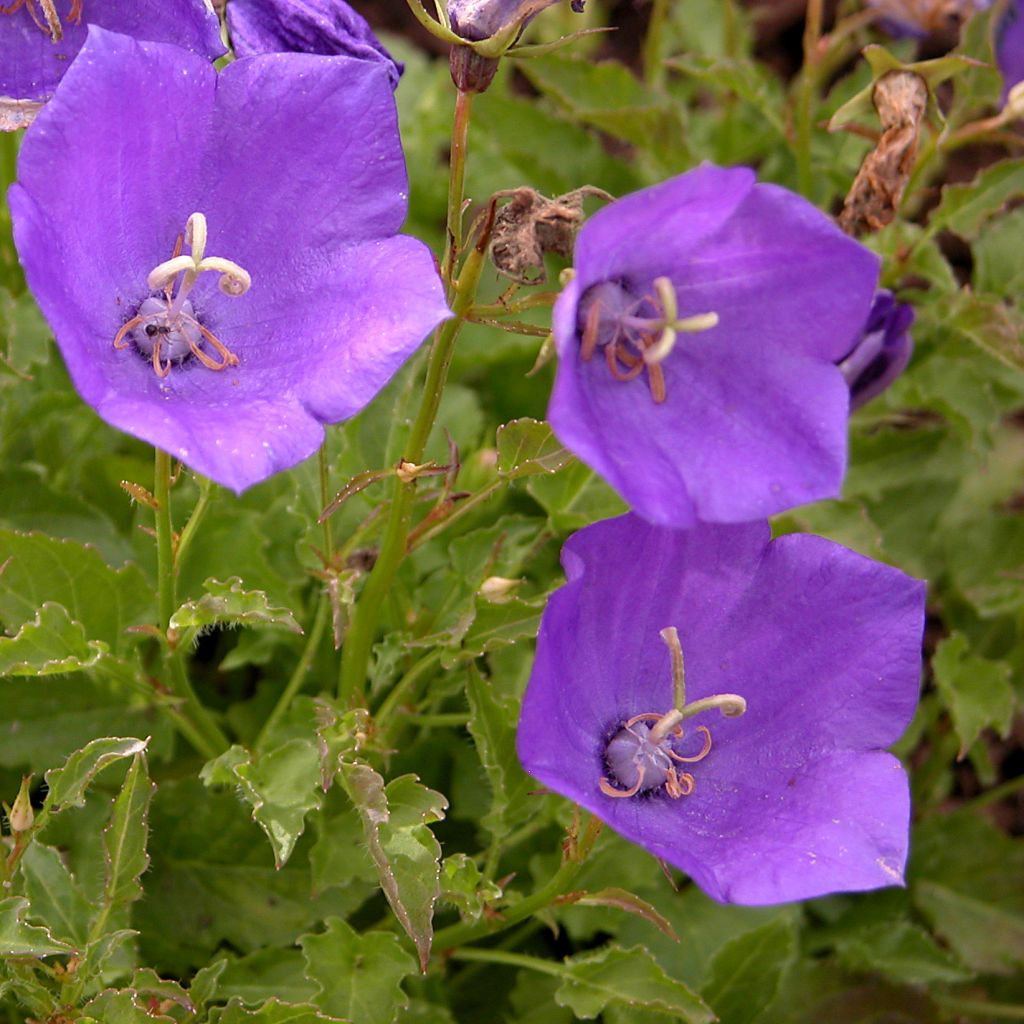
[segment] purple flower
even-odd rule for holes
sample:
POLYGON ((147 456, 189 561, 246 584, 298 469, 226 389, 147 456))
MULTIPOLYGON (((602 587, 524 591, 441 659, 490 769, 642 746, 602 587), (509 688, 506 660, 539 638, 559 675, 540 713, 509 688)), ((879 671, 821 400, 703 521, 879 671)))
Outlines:
POLYGON ((866 5, 878 11, 881 25, 892 36, 912 36, 923 37, 943 32, 955 27, 974 13, 989 6, 991 0, 866 0, 866 5))
POLYGON ((576 274, 554 307, 554 333, 560 362, 547 418, 563 443, 611 483, 642 517, 661 525, 688 526, 697 521, 746 521, 839 493, 845 467, 849 390, 835 364, 848 353, 868 317, 877 281, 878 259, 804 199, 774 185, 756 184, 752 170, 706 165, 605 207, 584 226, 575 245, 576 274))
POLYGON ((517 738, 518 755, 529 774, 600 817, 623 836, 684 871, 715 900, 749 904, 767 904, 902 883, 907 848, 909 805, 907 778, 897 759, 882 750, 898 738, 912 716, 918 693, 925 585, 822 538, 795 534, 771 541, 768 524, 702 525, 683 531, 651 526, 632 514, 595 524, 571 537, 562 552, 568 583, 551 597, 542 621, 534 670, 525 695, 517 738))
POLYGON ((28 125, 41 103, 48 99, 84 44, 90 24, 141 39, 176 43, 212 60, 225 52, 220 35, 218 19, 208 0, 5 0, 0 7, 0 130, 11 130, 28 125))
POLYGON ((327 55, 341 55, 384 64, 391 78, 393 88, 397 86, 403 67, 395 61, 376 37, 365 19, 342 0, 231 0, 227 9, 227 18, 233 49, 239 57, 278 52, 300 52, 327 55))
POLYGON ((1024 7, 1021 0, 1012 0, 1000 25, 997 44, 997 61, 1004 80, 1004 103, 1013 86, 1024 81, 1024 7))
POLYGON ((896 302, 891 292, 879 289, 862 335, 855 346, 838 364, 850 389, 852 410, 860 407, 884 391, 906 368, 913 350, 913 342, 909 330, 915 318, 913 307, 896 302))
MULTIPOLYGON (((559 0, 447 0, 447 11, 453 31, 466 40, 475 41, 486 39, 513 25, 523 26, 541 11, 555 4, 559 0)), ((583 12, 585 0, 571 0, 572 10, 583 12)))
POLYGON ((10 197, 15 239, 30 286, 53 330, 77 389, 104 420, 182 459, 189 466, 237 492, 305 458, 321 445, 324 424, 349 418, 365 406, 448 312, 431 254, 419 241, 397 234, 406 213, 407 182, 390 80, 385 66, 348 59, 289 54, 240 59, 218 75, 208 63, 186 51, 93 29, 81 55, 25 139, 10 197))

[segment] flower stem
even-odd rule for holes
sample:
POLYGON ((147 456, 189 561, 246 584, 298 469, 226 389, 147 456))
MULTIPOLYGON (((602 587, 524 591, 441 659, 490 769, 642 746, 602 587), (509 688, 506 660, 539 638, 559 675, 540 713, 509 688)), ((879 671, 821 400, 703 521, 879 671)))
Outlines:
MULTIPOLYGON (((329 467, 327 455, 327 436, 321 446, 318 453, 319 483, 320 487, 321 509, 326 509, 331 499, 329 484, 329 467)), ((328 516, 323 522, 323 536, 324 550, 323 557, 329 565, 333 556, 333 541, 331 520, 328 516)))
POLYGON ((262 749, 269 735, 290 706, 292 701, 301 688, 324 635, 330 612, 330 602, 326 595, 320 595, 316 616, 300 658, 271 713, 265 721, 255 742, 255 749, 262 749))
POLYGON ((207 511, 213 494, 214 484, 208 478, 196 475, 196 479, 200 492, 199 497, 188 520, 179 537, 177 544, 174 548, 174 555, 175 573, 183 563, 185 554, 190 546, 207 511))
POLYGON ((451 140, 450 163, 445 252, 442 264, 442 277, 452 291, 454 268, 462 247, 462 213, 468 140, 473 94, 461 91, 457 92, 451 140))
POLYGON ((824 0, 808 0, 803 43, 803 66, 797 92, 796 128, 797 132, 796 145, 797 174, 799 191, 805 196, 810 197, 813 184, 811 152, 815 96, 818 84, 819 45, 822 33, 824 0))
MULTIPOLYGON (((338 698, 342 706, 366 704, 363 689, 372 645, 381 608, 399 567, 407 552, 407 542, 412 520, 415 481, 404 482, 396 475, 392 501, 377 559, 356 605, 342 651, 338 698)), ((473 301, 486 260, 487 236, 485 232, 468 256, 456 283, 451 305, 454 316, 441 325, 435 335, 429 357, 426 380, 418 412, 405 447, 404 461, 415 464, 421 462, 438 410, 454 351, 455 341, 473 301)))
MULTIPOLYGON (((157 547, 158 607, 160 631, 166 635, 176 606, 176 568, 170 498, 171 474, 171 455, 155 448, 154 483, 154 495, 157 505, 155 516, 157 547)), ((183 736, 206 758, 216 757, 229 746, 228 740, 196 694, 187 675, 182 652, 168 647, 164 655, 167 686, 183 704, 183 717, 189 721, 191 727, 183 728, 178 716, 172 716, 183 736)), ((198 506, 203 503, 201 496, 196 511, 202 512, 198 506)))
POLYGON ((648 26, 646 32, 643 50, 643 70, 645 83, 652 88, 660 88, 664 79, 664 43, 669 7, 668 0, 653 0, 648 26))

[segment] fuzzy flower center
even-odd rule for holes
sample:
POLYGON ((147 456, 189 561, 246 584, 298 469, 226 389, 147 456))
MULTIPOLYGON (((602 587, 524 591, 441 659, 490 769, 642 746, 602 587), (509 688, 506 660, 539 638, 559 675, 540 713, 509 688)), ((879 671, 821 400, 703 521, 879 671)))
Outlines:
MULTIPOLYGON (((13 2, 0 6, 0 14, 13 14, 22 9, 26 9, 34 22, 44 33, 48 34, 54 43, 59 42, 63 37, 63 26, 55 5, 55 0, 13 0, 13 2)), ((80 24, 84 0, 71 0, 71 8, 66 20, 72 24, 80 24)))
POLYGON ((674 800, 689 795, 695 790, 695 777, 678 766, 700 762, 710 753, 712 746, 711 731, 704 725, 697 726, 696 731, 702 737, 702 748, 698 753, 685 756, 677 752, 676 745, 684 736, 683 721, 703 712, 717 709, 724 717, 738 717, 746 712, 746 700, 737 694, 718 694, 687 704, 685 692, 685 671, 682 647, 675 627, 666 627, 660 634, 671 654, 674 693, 673 708, 665 713, 642 713, 629 718, 608 742, 604 757, 611 778, 601 777, 598 788, 608 797, 629 798, 640 793, 661 788, 674 800))
POLYGON ((621 284, 607 281, 589 288, 580 302, 580 320, 582 324, 581 359, 590 361, 599 347, 603 350, 609 372, 618 381, 631 381, 646 372, 652 398, 657 404, 666 400, 665 376, 661 365, 675 347, 679 334, 703 332, 716 326, 719 321, 718 313, 710 312, 687 317, 679 317, 677 295, 672 280, 661 276, 653 281, 653 292, 637 297, 621 284))
POLYGON ((148 287, 155 293, 143 301, 136 314, 121 327, 113 341, 115 349, 125 349, 132 343, 140 353, 150 358, 155 374, 161 378, 168 376, 173 365, 193 356, 209 370, 219 371, 238 364, 239 360, 219 339, 196 318, 194 309, 188 297, 201 273, 209 271, 220 274, 219 287, 225 294, 236 297, 245 294, 251 286, 251 276, 238 264, 222 257, 206 256, 207 224, 204 214, 196 212, 188 218, 184 235, 178 236, 171 258, 155 267, 147 277, 148 287), (182 254, 183 242, 191 248, 188 255, 182 254))

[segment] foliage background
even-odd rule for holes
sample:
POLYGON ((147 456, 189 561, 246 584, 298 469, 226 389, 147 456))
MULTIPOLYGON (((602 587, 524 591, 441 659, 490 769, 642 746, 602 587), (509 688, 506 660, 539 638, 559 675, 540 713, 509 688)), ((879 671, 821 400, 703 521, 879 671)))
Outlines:
MULTIPOLYGON (((0 900, 0 1020, 353 1021, 359 1023, 602 1019, 610 1023, 721 1019, 725 1024, 1024 1019, 1024 755, 1018 709, 1024 656, 1024 318, 1018 301, 1024 277, 1024 136, 1011 129, 956 146, 954 131, 998 110, 1001 78, 987 66, 972 68, 939 93, 949 127, 929 131, 901 218, 866 242, 885 257, 884 282, 917 308, 916 354, 904 377, 852 419, 850 470, 843 499, 799 509, 777 520, 777 531, 812 530, 930 581, 927 664, 919 713, 897 750, 911 771, 915 811, 908 887, 761 910, 717 905, 620 838, 605 831, 571 883, 575 899, 516 910, 558 874, 565 838, 586 841, 565 800, 535 793, 513 756, 515 720, 544 596, 560 582, 557 551, 569 532, 621 510, 620 501, 582 466, 561 456, 542 426, 512 420, 543 419, 552 368, 527 378, 541 339, 472 325, 463 334, 428 454, 446 463, 449 433, 461 455, 456 490, 479 496, 444 530, 426 526, 390 593, 371 671, 372 724, 331 703, 339 668, 334 644, 369 563, 388 486, 369 486, 320 527, 323 494, 315 459, 238 497, 181 475, 172 499, 179 526, 202 493, 208 509, 180 567, 181 629, 196 643, 188 664, 195 687, 237 745, 205 766, 162 713, 153 639, 131 628, 156 621, 152 510, 130 501, 120 481, 152 485, 151 452, 105 425, 77 398, 15 263, 4 206, 0 211, 0 574, 0 792, 9 804, 30 772, 40 828, 0 900), (323 750, 351 765, 326 793, 319 784, 323 750), (436 892, 434 955, 421 975, 410 933, 425 944, 436 892), (488 577, 521 580, 510 599, 497 603, 479 592, 488 577), (290 678, 303 691, 267 730, 267 719, 290 678), (407 918, 405 931, 381 894, 379 868, 407 918)), ((538 60, 507 61, 474 110, 466 194, 477 200, 524 183, 555 196, 587 183, 621 195, 707 160, 755 165, 764 179, 799 187, 793 112, 799 89, 801 5, 679 0, 653 8, 665 18, 646 36, 652 7, 589 0, 585 23, 620 27, 538 60)), ((408 231, 441 248, 453 93, 444 56, 426 51, 400 4, 360 4, 407 67, 397 95, 412 184, 408 231)), ((810 199, 835 213, 870 143, 861 137, 820 126, 870 78, 855 46, 876 37, 863 29, 814 99, 810 199)), ((393 466, 417 399, 416 360, 361 417, 329 432, 329 495, 363 471, 393 466)), ((992 65, 990 16, 970 23, 960 50, 992 65)), ((531 39, 553 39, 581 23, 561 4, 534 23, 531 39)), ((12 181, 16 137, 0 138, 0 176, 12 181)), ((438 481, 426 481, 417 512, 445 499, 438 481)), ((910 60, 917 44, 901 40, 891 49, 910 60)), ((484 290, 495 297, 503 286, 488 272, 484 290)))

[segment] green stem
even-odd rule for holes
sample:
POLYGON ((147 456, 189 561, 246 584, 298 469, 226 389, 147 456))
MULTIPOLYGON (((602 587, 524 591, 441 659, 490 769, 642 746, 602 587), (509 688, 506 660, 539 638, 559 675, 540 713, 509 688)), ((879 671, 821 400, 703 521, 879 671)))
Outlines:
POLYGON ((459 502, 449 514, 433 523, 426 529, 421 532, 417 531, 409 540, 409 549, 413 550, 417 548, 439 534, 486 502, 507 485, 507 481, 499 478, 493 481, 477 492, 459 502))
POLYGON ((992 805, 1017 794, 1024 790, 1024 774, 1007 781, 967 801, 966 805, 974 809, 992 805))
MULTIPOLYGON (((325 435, 325 439, 318 452, 318 462, 321 506, 321 510, 326 509, 331 497, 329 483, 329 466, 327 456, 327 439, 325 435)), ((324 559, 330 564, 333 554, 333 541, 331 520, 329 516, 323 523, 324 559)))
POLYGON ((423 657, 410 669, 404 675, 388 694, 374 715, 375 724, 379 730, 383 723, 393 715, 408 694, 415 686, 436 664, 440 658, 440 649, 435 649, 423 657))
POLYGON ((215 485, 208 478, 197 475, 196 478, 200 492, 199 497, 187 522, 181 533, 174 551, 175 576, 184 561, 184 557, 198 531, 199 526, 208 510, 212 497, 215 485))
POLYGON ((154 496, 157 506, 155 513, 155 523, 157 544, 158 608, 160 630, 166 634, 172 616, 176 608, 175 597, 176 584, 174 566, 172 521, 170 501, 171 456, 159 449, 155 449, 154 484, 154 496))
POLYGON ((453 951, 450 955, 451 959, 460 961, 494 963, 519 968, 524 968, 557 977, 567 977, 570 972, 561 964, 537 957, 495 949, 463 949, 453 951))
MULTIPOLYGON (((400 565, 406 554, 406 543, 411 526, 415 481, 404 483, 396 476, 391 507, 376 561, 356 605, 343 648, 338 694, 342 706, 366 704, 363 692, 369 659, 381 608, 400 565)), ((437 414, 454 351, 454 346, 465 317, 473 301, 486 258, 486 245, 477 244, 470 252, 459 278, 451 305, 454 316, 438 328, 432 345, 421 403, 406 444, 404 462, 420 464, 437 414)))
POLYGON ((644 79, 647 85, 655 89, 660 87, 664 79, 665 67, 663 58, 664 52, 663 40, 665 39, 669 8, 669 0, 653 0, 643 48, 643 63, 644 79))
POLYGON ((815 99, 818 82, 819 44, 822 33, 824 0, 808 0, 803 43, 803 66, 798 87, 796 116, 797 124, 796 152, 798 187, 802 194, 809 197, 813 186, 813 178, 811 152, 815 99))
POLYGON ((319 599, 316 617, 299 660, 271 713, 265 721, 255 742, 256 749, 262 749, 269 735, 290 706, 292 701, 301 688, 308 674, 310 667, 322 640, 330 614, 330 600, 324 595, 319 599))
POLYGON ((455 265, 461 252, 463 239, 462 234, 464 190, 469 128, 473 97, 472 93, 457 91, 451 142, 450 163, 445 252, 442 264, 442 278, 451 286, 455 265))
POLYGON ((446 713, 432 713, 400 712, 406 720, 415 725, 426 727, 461 727, 468 724, 470 717, 467 713, 458 712, 446 713))
POLYGON ((483 939, 515 925, 547 907, 559 896, 570 889, 571 885, 583 866, 583 860, 567 860, 544 886, 532 894, 502 910, 502 918, 494 920, 486 919, 474 924, 462 923, 450 926, 435 933, 433 947, 439 951, 449 950, 483 939))
POLYGON ((978 1017, 989 1020, 1024 1020, 1024 1007, 1019 1004, 1010 1004, 994 1003, 981 1000, 962 999, 943 995, 935 993, 931 996, 940 1006, 957 1014, 978 1017))

